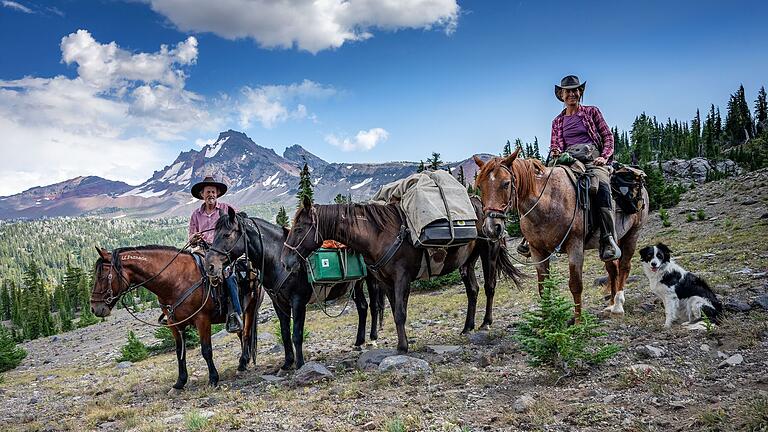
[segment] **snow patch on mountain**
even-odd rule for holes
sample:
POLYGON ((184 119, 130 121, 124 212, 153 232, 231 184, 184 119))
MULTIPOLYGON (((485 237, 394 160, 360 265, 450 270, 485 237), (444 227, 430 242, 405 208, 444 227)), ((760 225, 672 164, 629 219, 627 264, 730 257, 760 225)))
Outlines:
POLYGON ((268 179, 261 183, 265 188, 270 186, 270 185, 274 186, 278 184, 279 182, 279 175, 280 171, 277 171, 275 174, 267 178, 268 179))
POLYGON ((205 158, 211 158, 215 156, 220 150, 223 146, 225 142, 229 140, 230 136, 225 136, 217 141, 208 148, 205 155, 205 158))
POLYGON ((350 187, 351 190, 355 190, 360 188, 373 181, 373 179, 374 178, 371 177, 367 178, 361 182, 350 187))

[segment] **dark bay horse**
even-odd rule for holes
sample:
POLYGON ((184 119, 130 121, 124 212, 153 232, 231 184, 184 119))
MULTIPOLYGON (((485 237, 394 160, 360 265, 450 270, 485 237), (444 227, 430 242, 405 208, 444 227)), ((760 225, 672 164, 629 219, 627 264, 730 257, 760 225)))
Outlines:
MULTIPOLYGON (((306 199, 295 216, 293 225, 282 253, 282 259, 287 268, 296 270, 305 264, 307 255, 321 246, 323 240, 336 240, 363 254, 366 263, 386 289, 398 335, 398 352, 408 352, 408 342, 405 330, 410 283, 418 278, 422 270, 422 259, 426 250, 415 247, 404 233, 402 217, 397 205, 363 204, 315 205, 306 199)), ((509 261, 494 259, 506 253, 497 249, 486 249, 484 255, 481 245, 488 243, 483 240, 475 240, 464 246, 448 248, 440 275, 449 273, 463 266, 461 274, 470 297, 471 318, 468 313, 464 331, 474 326, 474 317, 478 287, 474 273, 474 265, 478 256, 485 256, 483 265, 486 281, 486 293, 488 300, 484 327, 490 325, 492 318, 491 310, 497 266, 518 285, 521 274, 509 261), (492 251, 496 252, 496 257, 492 256, 492 251)))
MULTIPOLYGON (((175 339, 178 368, 178 378, 173 388, 179 390, 184 387, 188 379, 186 363, 186 346, 183 329, 192 324, 196 328, 200 338, 201 351, 208 368, 210 385, 217 385, 219 376, 213 361, 211 339, 211 323, 225 323, 226 308, 220 312, 211 296, 210 288, 205 285, 202 275, 191 253, 167 246, 141 246, 116 249, 112 252, 96 247, 100 256, 95 265, 94 285, 90 301, 92 310, 96 316, 107 317, 119 299, 140 284, 156 295, 168 318, 169 326, 175 339)), ((256 329, 255 312, 263 299, 263 292, 251 292, 246 295, 244 329, 240 334, 242 350, 238 369, 243 370, 251 358, 255 361, 255 349, 256 329)))
MULTIPOLYGON (((363 290, 363 281, 334 284, 327 290, 315 292, 309 283, 305 272, 288 272, 280 262, 281 248, 288 235, 288 230, 258 218, 250 218, 243 213, 236 213, 231 207, 228 213, 220 217, 215 228, 214 241, 206 254, 205 267, 211 279, 220 277, 223 266, 247 251, 247 255, 253 266, 262 271, 263 284, 272 301, 280 323, 281 335, 285 352, 285 361, 281 369, 288 370, 294 363, 294 352, 291 342, 295 348, 295 364, 298 369, 304 364, 303 339, 307 303, 340 298, 347 294, 351 287, 358 314, 358 327, 355 344, 358 347, 364 344, 368 307, 363 290), (290 333, 291 316, 293 319, 293 334, 290 333)), ((373 342, 378 338, 378 320, 380 304, 377 285, 369 279, 368 288, 372 321, 370 337, 373 342)))
MULTIPOLYGON (((474 160, 480 168, 475 184, 482 192, 483 211, 487 215, 483 230, 490 235, 501 235, 504 230, 504 215, 508 210, 517 212, 520 216, 520 227, 530 246, 532 258, 536 265, 540 292, 542 288, 541 283, 549 273, 549 259, 558 247, 569 256, 569 286, 575 305, 575 316, 579 317, 582 307, 582 274, 584 251, 597 248, 599 235, 588 236, 584 228, 584 214, 577 206, 575 189, 563 167, 548 168, 536 159, 517 159, 519 149, 507 157, 497 157, 485 162, 475 156, 474 160)), ((617 212, 615 220, 617 239, 622 255, 620 259, 606 262, 605 267, 608 274, 608 286, 611 290, 610 303, 604 310, 617 315, 624 314, 624 287, 631 268, 631 261, 640 231, 648 216, 648 209, 646 205, 643 210, 631 215, 617 212)), ((647 190, 643 189, 643 199, 648 203, 647 190)))

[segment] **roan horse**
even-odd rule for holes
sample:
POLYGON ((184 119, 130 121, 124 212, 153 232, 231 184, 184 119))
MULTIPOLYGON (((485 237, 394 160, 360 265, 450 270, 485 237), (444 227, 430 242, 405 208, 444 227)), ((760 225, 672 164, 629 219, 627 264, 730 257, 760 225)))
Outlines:
MULTIPOLYGON (((303 338, 307 304, 314 300, 320 302, 324 299, 312 299, 317 296, 307 278, 306 272, 288 272, 280 262, 280 252, 288 234, 286 229, 257 218, 250 218, 243 213, 237 213, 230 208, 228 214, 220 217, 216 224, 214 241, 206 254, 205 267, 210 278, 220 278, 222 267, 245 252, 254 267, 260 270, 263 285, 271 298, 280 323, 281 335, 285 352, 285 361, 281 369, 288 370, 294 363, 294 353, 291 343, 291 338, 296 351, 295 364, 298 369, 304 364, 303 347, 303 338), (291 316, 293 316, 293 334, 289 333, 291 316)), ((335 284, 327 291, 322 292, 326 301, 340 298, 349 292, 350 285, 354 285, 353 295, 357 308, 359 321, 355 344, 358 347, 364 344, 368 306, 363 291, 363 280, 359 281, 335 284)), ((380 304, 377 286, 369 281, 368 288, 371 306, 372 323, 370 337, 373 342, 378 338, 378 330, 377 321, 380 304)))
MULTIPOLYGON (((597 248, 599 235, 594 235, 586 239, 584 215, 578 207, 575 189, 563 167, 546 168, 540 161, 533 159, 517 159, 519 149, 507 157, 497 157, 485 162, 475 156, 474 160, 480 168, 475 184, 482 191, 483 211, 486 216, 484 230, 490 235, 502 235, 505 222, 504 215, 507 211, 516 211, 520 216, 520 227, 530 246, 532 258, 536 265, 540 293, 543 279, 549 274, 549 258, 555 253, 566 252, 569 262, 569 286, 575 305, 575 316, 579 318, 582 307, 582 273, 584 250, 597 248)), ((648 217, 647 206, 635 214, 616 213, 616 231, 622 256, 619 260, 605 262, 610 290, 610 303, 604 310, 619 315, 624 313, 624 296, 623 289, 631 268, 631 261, 640 231, 648 217)), ((647 190, 643 189, 644 202, 648 202, 647 190)))
MULTIPOLYGON (((323 240, 327 239, 339 241, 362 254, 369 268, 385 287, 393 314, 398 336, 398 352, 408 352, 408 342, 405 330, 410 283, 418 278, 422 268, 422 259, 426 250, 414 247, 404 230, 404 221, 397 205, 363 204, 312 205, 311 201, 305 199, 295 216, 293 225, 281 256, 287 268, 295 270, 306 263, 307 255, 319 248, 323 240)), ((470 298, 464 333, 474 328, 474 318, 478 287, 474 273, 474 265, 479 255, 483 258, 486 295, 488 299, 483 327, 488 327, 492 321, 492 305, 496 279, 496 268, 500 269, 517 284, 521 275, 511 262, 498 257, 506 257, 505 252, 497 244, 480 239, 463 246, 449 248, 440 274, 447 274, 462 266, 461 275, 470 298)), ((479 203, 475 210, 480 212, 479 203)))
MULTIPOLYGON (((212 298, 212 287, 207 286, 191 253, 167 246, 142 246, 116 249, 112 252, 96 247, 100 256, 95 265, 94 285, 90 302, 93 313, 100 317, 106 317, 121 297, 141 285, 156 295, 168 319, 170 329, 175 339, 178 368, 178 378, 172 389, 182 390, 188 379, 184 330, 188 325, 194 325, 200 337, 202 355, 207 363, 210 385, 217 385, 219 376, 213 361, 211 339, 211 324, 225 322, 226 307, 221 313, 212 298)), ((255 361, 256 322, 254 318, 255 312, 263 299, 263 292, 255 293, 247 292, 244 307, 245 314, 244 329, 240 334, 242 349, 238 370, 243 370, 251 358, 255 361)))

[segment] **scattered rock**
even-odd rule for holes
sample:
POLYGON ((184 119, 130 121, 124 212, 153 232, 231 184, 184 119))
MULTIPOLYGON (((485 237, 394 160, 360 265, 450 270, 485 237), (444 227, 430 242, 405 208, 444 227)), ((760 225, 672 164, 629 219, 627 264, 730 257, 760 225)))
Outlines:
POLYGON ((119 362, 116 366, 117 369, 126 369, 130 368, 133 364, 132 362, 128 361, 122 361, 124 362, 119 362))
POLYGON ((214 416, 216 414, 212 411, 200 411, 199 414, 204 418, 208 419, 214 416))
POLYGON ((304 386, 310 384, 332 378, 333 374, 322 364, 315 362, 307 362, 299 369, 295 373, 293 377, 293 383, 300 386, 304 386))
POLYGON ((705 343, 700 346, 700 349, 704 352, 710 352, 710 347, 709 345, 705 343))
POLYGON ((370 431, 375 430, 376 430, 377 426, 376 422, 374 421, 372 421, 367 423, 362 426, 362 430, 370 431))
POLYGON ((648 364, 642 363, 640 364, 636 364, 629 366, 629 369, 633 372, 637 374, 649 374, 653 373, 657 371, 656 367, 648 364))
POLYGON ((747 302, 737 299, 733 299, 728 301, 724 304, 724 308, 728 311, 738 313, 742 313, 751 311, 751 306, 747 302))
POLYGON ((271 347, 267 352, 267 353, 272 354, 277 354, 283 352, 283 346, 278 344, 271 347))
POLYGON ((390 349, 375 349, 363 353, 357 360, 357 365, 358 369, 364 370, 373 369, 377 369, 382 361, 387 357, 397 355, 397 351, 390 349))
POLYGON ((470 334, 469 339, 470 343, 476 345, 487 345, 491 343, 493 339, 491 336, 489 331, 478 331, 470 334))
POLYGON ((387 357, 380 362, 378 369, 381 372, 394 371, 407 374, 425 372, 430 373, 431 369, 428 363, 424 360, 404 355, 396 355, 387 357))
POLYGON ((260 378, 270 383, 277 383, 285 380, 285 377, 278 376, 274 375, 268 375, 261 375, 260 378))
POLYGON ((594 279, 594 285, 595 287, 599 287, 604 285, 607 283, 608 277, 609 276, 602 276, 594 279))
POLYGON ((753 198, 748 198, 748 199, 742 202, 741 204, 744 205, 752 205, 758 203, 759 201, 753 198))
POLYGON ((58 335, 56 335, 51 337, 50 342, 56 342, 60 339, 58 335))
POLYGON ((535 399, 528 395, 522 395, 515 400, 513 404, 513 408, 516 413, 523 413, 527 412, 532 408, 535 403, 535 399))
POLYGON ((342 359, 338 364, 338 369, 343 370, 350 370, 355 368, 357 363, 358 357, 352 356, 342 359))
POLYGON ((102 423, 98 424, 98 428, 100 429, 107 430, 116 430, 118 429, 118 425, 116 421, 107 421, 102 423))
POLYGON ((768 294, 764 294, 759 296, 752 302, 755 307, 759 307, 765 310, 768 310, 768 294))
POLYGON ((478 362, 479 366, 484 368, 490 366, 492 363, 492 359, 490 355, 486 354, 482 355, 481 355, 478 362))
POLYGON ((270 332, 262 331, 263 332, 259 332, 257 336, 257 340, 261 342, 267 342, 267 341, 276 343, 276 336, 270 332))
POLYGON ((181 422, 183 419, 183 414, 177 414, 164 418, 163 422, 166 424, 172 424, 181 422))
POLYGON ((28 405, 33 405, 38 403, 39 401, 40 400, 36 397, 29 398, 28 405))
POLYGON ((662 349, 649 345, 642 345, 637 347, 636 347, 635 351, 638 357, 643 359, 652 358, 659 358, 664 356, 666 352, 662 349))
POLYGON ((655 311, 656 307, 656 305, 652 303, 642 303, 637 307, 641 310, 646 313, 649 313, 655 311))
POLYGON ((718 366, 718 368, 723 368, 731 366, 736 366, 742 363, 744 359, 742 355, 740 354, 735 354, 722 361, 718 366))
POLYGON ((462 348, 461 346, 447 345, 430 345, 426 347, 427 352, 428 352, 440 355, 451 354, 455 354, 461 352, 462 348))
POLYGON ((214 341, 218 341, 224 339, 229 333, 225 330, 227 329, 223 329, 210 337, 214 341))

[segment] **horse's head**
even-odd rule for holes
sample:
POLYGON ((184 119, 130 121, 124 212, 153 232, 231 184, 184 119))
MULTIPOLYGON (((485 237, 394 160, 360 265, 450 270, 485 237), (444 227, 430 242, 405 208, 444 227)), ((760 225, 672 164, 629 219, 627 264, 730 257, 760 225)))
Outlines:
POLYGON ((309 254, 320 247, 322 242, 318 232, 318 223, 317 208, 313 206, 311 200, 305 197, 300 208, 297 210, 292 227, 285 241, 281 256, 281 260, 288 271, 296 271, 309 254))
POLYGON ((515 180, 512 170, 513 163, 517 157, 520 149, 518 148, 510 155, 506 157, 497 157, 485 162, 476 156, 472 157, 480 169, 477 176, 475 187, 480 190, 484 216, 483 231, 486 236, 493 238, 501 238, 504 234, 506 215, 507 211, 515 208, 515 180))
POLYGON ((245 252, 246 242, 246 229, 241 217, 237 215, 234 209, 229 207, 227 214, 222 214, 219 218, 216 225, 214 239, 205 256, 205 267, 208 277, 214 284, 218 284, 221 280, 222 272, 223 267, 231 262, 245 252))
POLYGON ((97 251, 100 256, 95 265, 94 284, 90 301, 91 309, 94 314, 99 317, 104 317, 109 316, 113 307, 114 307, 123 291, 129 285, 123 282, 119 269, 116 269, 112 259, 112 253, 103 248, 96 247, 97 251))

